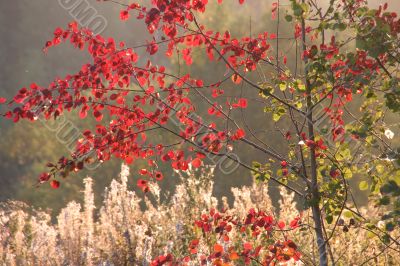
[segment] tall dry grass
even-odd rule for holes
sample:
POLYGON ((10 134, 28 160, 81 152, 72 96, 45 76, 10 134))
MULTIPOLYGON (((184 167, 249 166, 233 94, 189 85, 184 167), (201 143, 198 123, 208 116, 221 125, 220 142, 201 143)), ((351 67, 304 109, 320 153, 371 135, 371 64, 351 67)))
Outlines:
MULTIPOLYGON (((177 257, 185 257, 191 239, 200 238, 199 254, 207 251, 209 247, 199 231, 192 224, 202 213, 218 206, 218 200, 212 196, 213 186, 213 169, 209 167, 197 172, 178 173, 182 181, 169 203, 161 203, 160 198, 160 189, 156 183, 151 183, 151 193, 143 199, 127 188, 129 168, 123 164, 119 180, 113 180, 109 187, 105 189, 103 205, 96 211, 92 189, 93 181, 90 177, 85 179, 84 202, 83 206, 76 202, 71 202, 58 214, 56 223, 51 223, 51 216, 44 212, 35 212, 23 204, 15 202, 4 203, 0 210, 0 261, 2 265, 148 265, 155 256, 170 253, 177 257)), ((332 236, 330 247, 338 265, 375 265, 395 265, 400 262, 398 253, 393 246, 385 245, 374 235, 356 226, 350 228, 346 234, 339 230, 332 236)), ((278 219, 288 222, 299 215, 293 195, 281 188, 279 206, 275 209, 268 194, 268 186, 264 184, 254 184, 250 187, 233 188, 234 202, 230 208, 225 197, 219 204, 230 213, 245 216, 249 208, 258 208, 268 211, 278 219)), ((290 236, 299 246, 303 256, 298 265, 312 265, 316 257, 313 230, 307 226, 293 232, 290 236)), ((242 235, 238 232, 234 232, 230 241, 242 243, 242 235)), ((313 224, 308 219, 308 212, 302 214, 304 224, 313 224)), ((367 210, 365 214, 373 214, 374 210, 367 210)), ((394 235, 400 235, 396 231, 394 235)))

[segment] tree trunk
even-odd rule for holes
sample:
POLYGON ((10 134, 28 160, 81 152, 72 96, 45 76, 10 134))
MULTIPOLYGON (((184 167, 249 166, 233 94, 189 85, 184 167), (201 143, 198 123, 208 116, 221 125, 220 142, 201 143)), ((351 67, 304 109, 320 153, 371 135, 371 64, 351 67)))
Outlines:
MULTIPOLYGON (((317 240, 318 249, 319 257, 319 264, 322 266, 328 266, 327 246, 325 240, 324 234, 323 234, 321 210, 319 206, 320 199, 319 192, 317 176, 317 167, 315 147, 314 145, 311 145, 309 149, 310 163, 311 184, 309 187, 311 195, 312 216, 314 223, 314 229, 316 234, 317 240)), ((315 142, 314 129, 312 107, 312 99, 310 82, 308 78, 308 72, 306 68, 305 73, 305 82, 307 98, 306 97, 307 105, 307 115, 308 139, 315 142)), ((305 22, 302 18, 302 48, 303 52, 307 50, 306 43, 305 22)), ((305 56, 304 61, 305 67, 308 60, 305 56)))

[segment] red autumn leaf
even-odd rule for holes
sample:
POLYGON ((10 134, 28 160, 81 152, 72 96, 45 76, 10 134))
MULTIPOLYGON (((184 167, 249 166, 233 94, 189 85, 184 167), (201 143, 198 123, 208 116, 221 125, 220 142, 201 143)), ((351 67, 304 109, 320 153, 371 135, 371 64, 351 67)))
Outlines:
POLYGON ((277 225, 279 229, 280 228, 282 231, 285 227, 285 222, 281 221, 279 221, 277 225))
POLYGON ((205 154, 201 152, 197 152, 196 155, 199 159, 203 159, 207 156, 205 154))
POLYGON ((217 253, 222 253, 223 251, 223 246, 218 244, 215 244, 214 247, 214 251, 217 253))
POLYGON ((86 118, 87 116, 87 109, 89 109, 85 106, 84 106, 79 113, 79 117, 82 119, 86 118))
POLYGON ((291 138, 291 134, 288 130, 285 135, 286 140, 290 140, 291 138))
POLYGON ((126 20, 130 19, 129 18, 129 12, 126 10, 122 10, 120 13, 120 19, 125 21, 126 20))
POLYGON ((184 171, 188 170, 188 163, 186 161, 182 161, 180 165, 180 170, 184 171))
POLYGON ((190 248, 190 254, 192 254, 192 255, 197 253, 198 252, 196 248, 190 248))
POLYGON ((247 242, 243 244, 243 247, 245 251, 249 251, 252 250, 253 246, 251 243, 247 242))
POLYGON ((54 189, 58 189, 60 186, 60 182, 56 180, 52 180, 50 183, 51 187, 54 189))
POLYGON ((139 172, 140 175, 147 175, 148 174, 148 170, 143 168, 144 169, 140 169, 139 172))
POLYGON ((238 129, 233 137, 234 137, 233 139, 237 140, 242 139, 245 135, 245 131, 242 129, 238 129))
POLYGON ((162 173, 158 171, 156 171, 154 175, 155 179, 158 181, 164 180, 162 179, 164 178, 162 173))
POLYGON ((4 104, 6 101, 6 99, 1 97, 0 98, 0 104, 4 104))
POLYGON ((146 49, 149 54, 152 55, 156 53, 157 53, 158 49, 158 45, 153 41, 148 45, 147 44, 147 49, 146 49))
POLYGON ((134 159, 131 157, 129 156, 125 158, 126 165, 127 164, 132 164, 132 163, 134 159))
POLYGON ((231 76, 231 80, 236 84, 240 84, 242 82, 242 78, 237 74, 235 74, 231 76))
POLYGON ((276 17, 276 15, 278 7, 278 3, 277 2, 273 2, 275 3, 272 3, 272 11, 271 9, 272 15, 272 16, 273 21, 276 17))
POLYGON ((188 48, 184 49, 182 51, 183 58, 188 66, 192 64, 193 62, 193 58, 192 60, 191 53, 192 49, 188 48))
POLYGON ((148 184, 148 181, 142 179, 138 179, 137 184, 138 187, 144 192, 145 192, 145 193, 150 191, 148 184))
POLYGON ((39 177, 39 182, 46 182, 50 179, 51 175, 48 173, 42 173, 39 177))
POLYGON ((199 168, 201 166, 202 162, 199 158, 196 158, 192 160, 191 165, 195 168, 199 168))
MULTIPOLYGON (((230 240, 230 239, 228 235, 224 235, 223 239, 225 242, 229 242, 230 240)), ((232 227, 227 227, 227 229, 228 233, 231 229, 228 229, 232 227)))
POLYGON ((104 115, 100 112, 96 110, 95 112, 94 110, 94 114, 93 114, 96 120, 96 121, 100 122, 102 120, 103 116, 104 115))
POLYGON ((229 258, 232 260, 238 260, 240 258, 237 252, 233 251, 232 253, 231 251, 229 258))
POLYGON ((295 219, 291 221, 289 225, 291 226, 289 227, 293 229, 298 227, 299 226, 299 222, 300 218, 296 217, 295 219))
POLYGON ((240 98, 238 103, 241 108, 247 108, 248 104, 247 101, 248 100, 244 98, 240 98))
POLYGON ((201 80, 196 80, 196 86, 199 87, 203 87, 204 85, 203 81, 201 80))

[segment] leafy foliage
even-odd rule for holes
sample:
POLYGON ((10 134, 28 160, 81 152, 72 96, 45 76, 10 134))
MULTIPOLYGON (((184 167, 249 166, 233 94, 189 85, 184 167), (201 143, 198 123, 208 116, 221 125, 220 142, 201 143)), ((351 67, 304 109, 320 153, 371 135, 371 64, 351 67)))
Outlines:
MULTIPOLYGON (((147 7, 137 3, 124 5, 119 18, 124 21, 134 18, 144 21, 151 38, 145 46, 150 59, 162 51, 159 46, 166 43, 165 55, 169 57, 180 54, 188 67, 195 63, 193 53, 198 50, 212 63, 222 63, 226 69, 226 75, 210 82, 188 73, 180 74, 170 72, 168 66, 160 65, 147 58, 144 65, 135 49, 113 39, 93 34, 90 29, 80 28, 76 22, 69 23, 66 28, 57 28, 52 39, 46 42, 44 51, 67 40, 80 50, 86 49, 93 61, 82 66, 79 72, 56 79, 46 88, 33 83, 29 88, 22 88, 11 101, 0 100, 11 108, 3 115, 17 123, 20 119, 35 121, 39 115, 47 119, 56 119, 66 112, 76 111, 82 120, 91 115, 98 123, 94 128, 85 130, 70 158, 62 157, 57 162, 48 164, 50 170, 40 175, 39 183, 49 182, 54 189, 60 186, 59 180, 95 162, 109 161, 113 156, 130 164, 142 160, 146 160, 147 166, 139 171, 138 187, 145 193, 150 192, 150 180, 162 181, 163 177, 159 167, 164 164, 175 170, 184 171, 201 167, 210 156, 225 157, 250 171, 257 180, 274 182, 296 193, 305 208, 311 208, 321 265, 328 265, 328 254, 334 262, 325 225, 330 225, 331 236, 335 233, 342 215, 350 215, 352 223, 365 223, 367 229, 377 234, 382 232, 374 222, 360 213, 352 197, 351 179, 358 179, 358 186, 380 205, 388 206, 396 198, 399 181, 398 149, 388 142, 395 136, 386 123, 386 113, 396 116, 399 110, 399 50, 400 20, 395 12, 389 12, 387 4, 371 10, 364 0, 337 1, 331 0, 326 11, 319 8, 316 2, 291 0, 285 18, 293 27, 293 41, 296 45, 295 67, 288 66, 287 58, 280 49, 279 22, 275 32, 265 32, 237 38, 228 31, 217 31, 199 22, 209 5, 207 0, 182 1, 154 0, 147 7), (278 152, 260 139, 244 120, 240 125, 231 113, 241 114, 254 100, 250 97, 227 96, 223 86, 230 82, 238 88, 244 86, 259 93, 264 112, 268 113, 286 145, 286 149, 278 152), (230 152, 241 144, 261 152, 264 158, 250 164, 233 156, 230 152), (175 140, 168 144, 162 139, 150 138, 150 132, 161 132, 175 140), (206 115, 199 115, 198 111, 202 106, 192 96, 195 92, 208 107, 206 115), (331 31, 351 33, 350 38, 338 38, 331 31), (263 73, 266 65, 274 70, 255 79, 254 72, 263 73), (299 60, 302 71, 298 71, 299 60), (159 41, 155 35, 162 35, 159 41)), ((385 214, 390 220, 386 225, 382 239, 385 244, 398 243, 389 233, 398 225, 398 202, 394 201, 385 214)), ((272 5, 273 18, 280 20, 281 6, 279 2, 272 5)), ((214 246, 213 257, 221 257, 224 249, 214 246)), ((159 257, 158 265, 173 260, 171 256, 159 257)), ((295 255, 291 242, 283 242, 284 250, 289 249, 295 255)), ((223 218, 213 212, 207 219, 219 220, 223 218)), ((261 212, 253 211, 251 215, 256 219, 261 212)), ((251 247, 237 253, 247 254, 251 247)))

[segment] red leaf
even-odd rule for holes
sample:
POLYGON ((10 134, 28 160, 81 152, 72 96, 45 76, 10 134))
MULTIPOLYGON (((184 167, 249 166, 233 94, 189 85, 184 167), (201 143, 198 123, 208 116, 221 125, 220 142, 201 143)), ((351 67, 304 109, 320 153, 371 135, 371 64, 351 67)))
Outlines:
POLYGON ((201 166, 202 162, 199 158, 195 158, 191 163, 194 168, 197 168, 201 166))
POLYGON ((242 129, 238 129, 234 137, 236 138, 234 139, 240 139, 244 137, 245 135, 245 131, 242 129))
POLYGON ((157 171, 154 176, 156 177, 154 178, 158 181, 164 180, 163 179, 163 174, 161 172, 157 171))
POLYGON ((125 158, 126 165, 127 164, 131 164, 133 162, 133 158, 129 156, 125 158))
POLYGON ((277 225, 278 225, 278 226, 281 230, 285 228, 285 222, 281 221, 279 221, 277 225))
POLYGON ((128 20, 129 18, 129 12, 126 10, 122 10, 120 13, 120 19, 123 20, 128 20))
POLYGON ((248 104, 247 101, 248 100, 244 98, 240 98, 238 103, 241 108, 247 108, 248 104))
POLYGON ((232 74, 231 80, 236 84, 240 84, 242 81, 242 79, 239 75, 235 74, 233 76, 232 74))
POLYGON ((197 152, 196 156, 200 159, 202 159, 206 157, 206 155, 205 154, 201 152, 197 152))
POLYGON ((203 85, 204 85, 202 80, 196 80, 196 86, 199 87, 203 87, 203 85))
POLYGON ((193 62, 193 58, 192 60, 191 53, 192 49, 188 48, 182 50, 183 58, 185 61, 187 65, 191 65, 193 62))
POLYGON ((232 260, 238 260, 240 258, 238 254, 236 254, 238 253, 234 251, 230 254, 229 258, 232 260))
POLYGON ((147 181, 142 179, 138 179, 137 184, 137 185, 142 191, 146 193, 147 192, 149 191, 148 183, 147 181))
POLYGON ((0 104, 4 104, 6 101, 6 99, 5 98, 1 98, 0 96, 0 104))
POLYGON ((102 120, 103 116, 104 115, 100 112, 96 110, 95 112, 94 110, 94 116, 96 120, 96 121, 100 122, 102 120))
POLYGON ((79 117, 82 119, 86 118, 87 116, 87 108, 88 110, 87 106, 84 106, 79 113, 79 117))
POLYGON ((42 173, 39 177, 39 181, 42 182, 47 182, 50 178, 51 177, 49 173, 42 173))
POLYGON ((278 4, 279 3, 276 2, 272 3, 272 11, 271 9, 272 15, 272 16, 273 21, 276 17, 277 10, 278 6, 278 4))
POLYGON ((140 169, 139 172, 140 175, 147 175, 148 174, 148 170, 144 168, 142 169, 140 169))
POLYGON ((247 242, 243 244, 244 250, 247 251, 252 250, 253 247, 251 243, 247 242))
POLYGON ((290 227, 293 229, 298 227, 299 225, 299 220, 300 220, 297 216, 295 219, 290 222, 290 227))
POLYGON ((55 180, 52 180, 50 183, 51 187, 54 189, 58 189, 60 186, 60 182, 55 180))
POLYGON ((152 55, 156 53, 157 53, 158 49, 158 45, 153 41, 147 46, 147 53, 148 51, 150 55, 152 55))
POLYGON ((219 245, 220 244, 215 244, 214 247, 214 251, 218 253, 224 252, 223 251, 223 246, 219 245))

